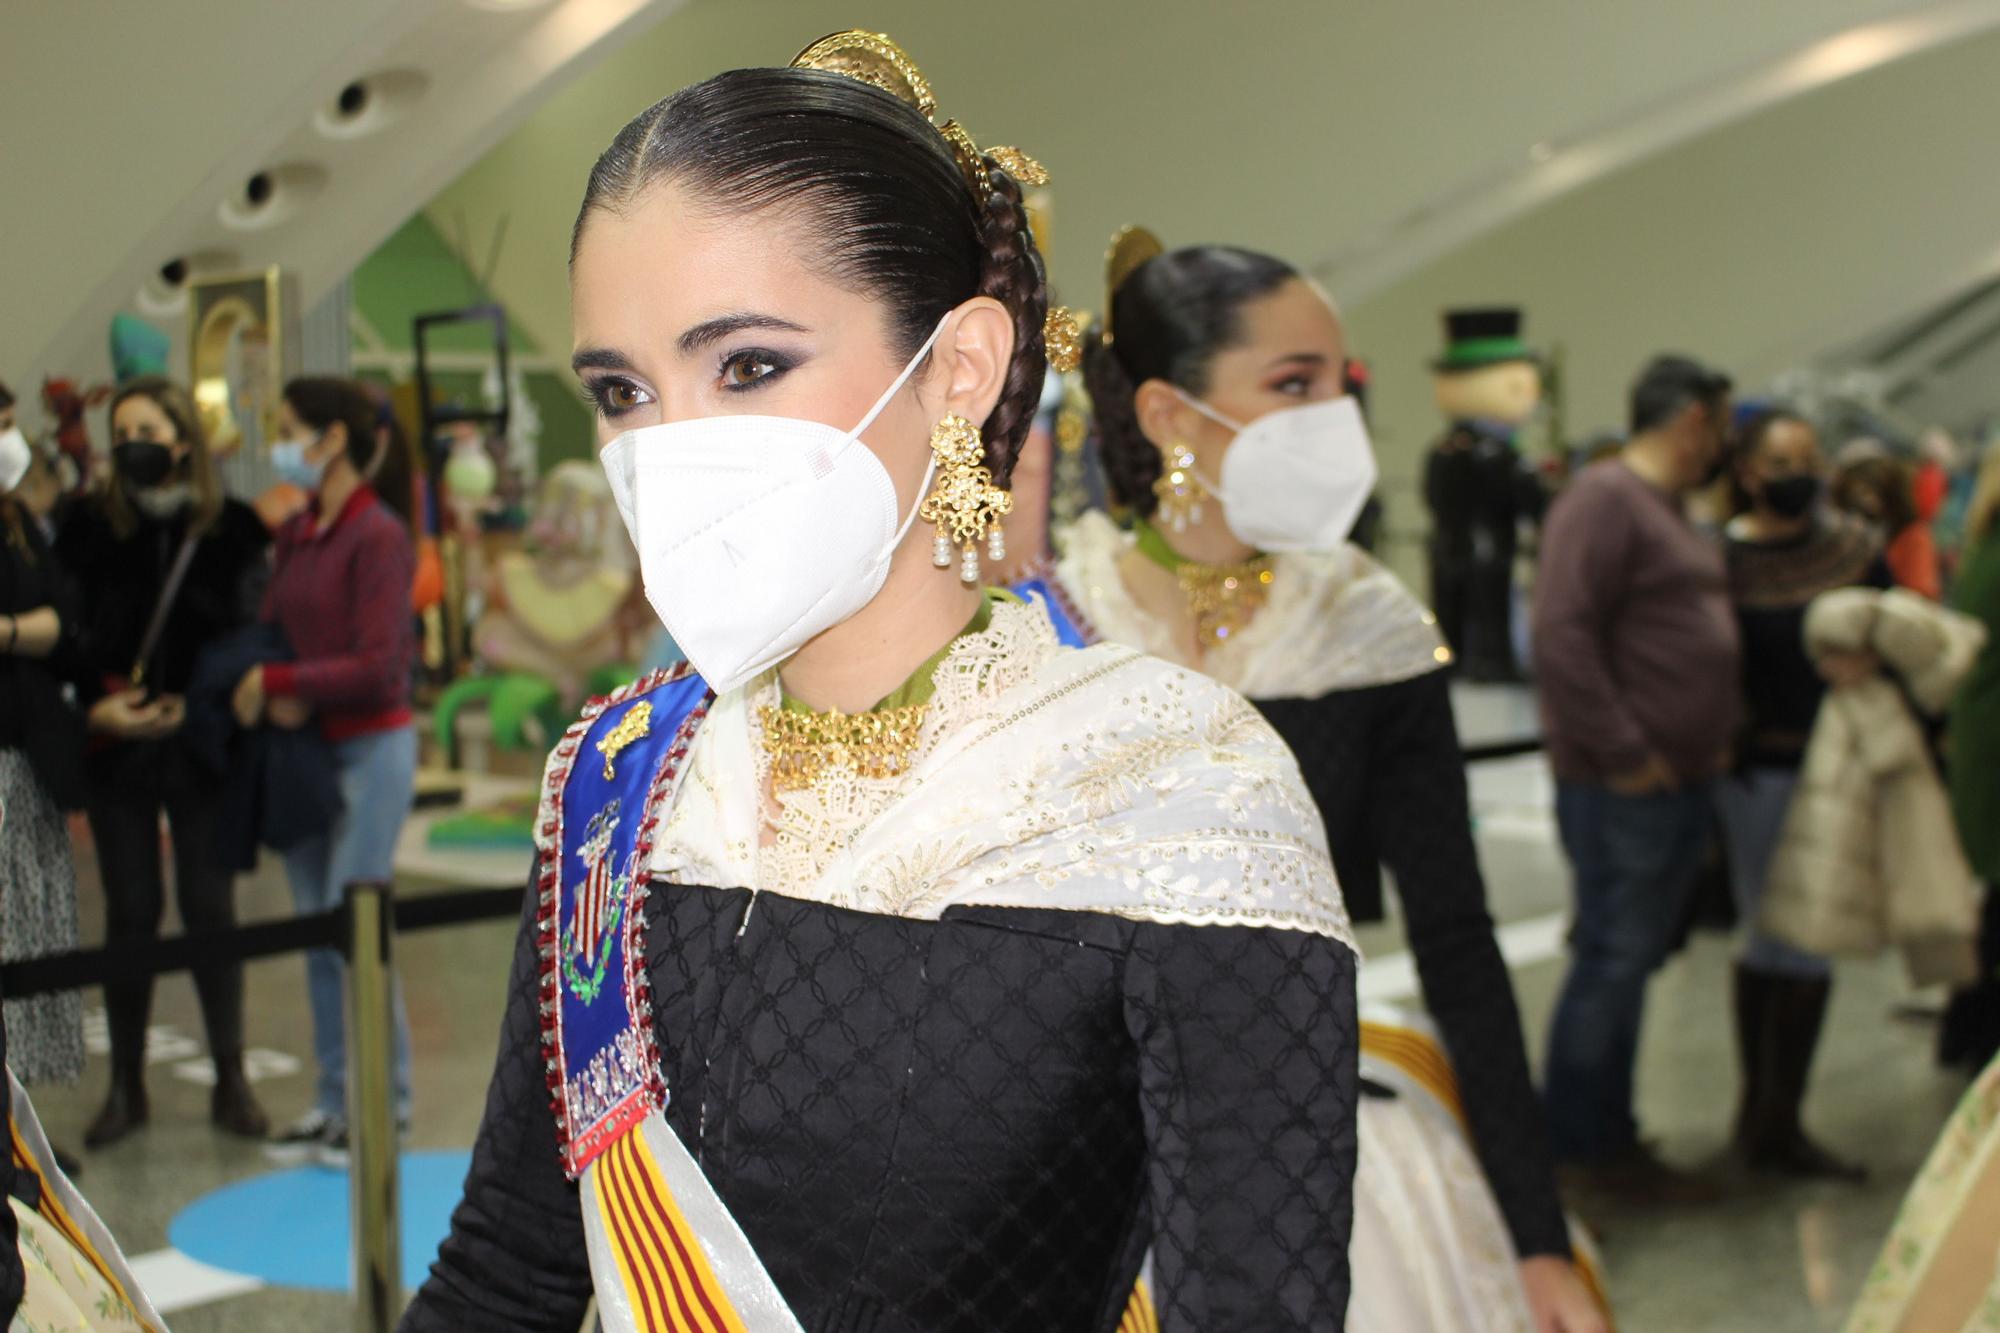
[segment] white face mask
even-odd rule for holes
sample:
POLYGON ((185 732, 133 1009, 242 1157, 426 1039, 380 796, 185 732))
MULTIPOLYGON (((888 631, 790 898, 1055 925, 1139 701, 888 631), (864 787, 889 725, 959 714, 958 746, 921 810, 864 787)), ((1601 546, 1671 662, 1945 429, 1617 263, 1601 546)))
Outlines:
POLYGON ((33 457, 31 448, 23 433, 16 427, 10 427, 4 431, 0 431, 0 494, 9 493, 17 487, 30 469, 33 457))
POLYGON ((1238 433, 1224 457, 1219 484, 1199 478, 1224 503, 1226 525, 1239 539, 1265 552, 1332 552, 1343 544, 1379 479, 1377 464, 1357 400, 1350 396, 1275 410, 1246 425, 1232 420, 1196 398, 1176 390, 1190 407, 1238 433))
MULTIPOLYGON (((943 330, 943 321, 862 420, 850 432, 809 420, 754 415, 705 417, 628 431, 607 444, 600 455, 617 506, 637 549, 645 594, 680 649, 712 689, 724 694, 787 658, 809 639, 859 612, 881 590, 894 552, 916 517, 916 502, 900 523, 895 485, 875 454, 858 438, 902 389, 943 330)), ((928 469, 916 492, 920 500, 931 479, 928 469)))

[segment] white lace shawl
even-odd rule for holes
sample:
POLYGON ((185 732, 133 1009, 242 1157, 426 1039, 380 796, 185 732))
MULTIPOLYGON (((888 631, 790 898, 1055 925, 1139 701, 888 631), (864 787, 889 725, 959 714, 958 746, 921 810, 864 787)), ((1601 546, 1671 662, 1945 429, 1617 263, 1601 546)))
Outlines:
POLYGON ((669 882, 759 888, 850 909, 932 920, 954 905, 1095 911, 1154 922, 1235 924, 1302 929, 1354 943, 1325 844, 1323 824, 1283 743, 1244 699, 1202 676, 1114 645, 1064 651, 1039 605, 1001 603, 986 631, 962 638, 937 671, 937 689, 913 767, 895 779, 849 779, 786 798, 778 807, 778 845, 760 848, 758 705, 777 696, 770 676, 716 700, 689 756, 687 775, 655 844, 652 872, 669 882))
MULTIPOLYGON (((1276 555, 1270 597, 1247 626, 1190 665, 1254 699, 1317 698, 1335 691, 1398 683, 1435 671, 1451 660, 1433 615, 1392 574, 1359 549, 1347 544, 1334 552, 1276 555)), ((1089 511, 1066 528, 1055 573, 1067 594, 1105 639, 1125 643, 1172 661, 1181 661, 1182 651, 1170 628, 1134 602, 1123 581, 1118 564, 1134 540, 1101 511, 1089 511)))

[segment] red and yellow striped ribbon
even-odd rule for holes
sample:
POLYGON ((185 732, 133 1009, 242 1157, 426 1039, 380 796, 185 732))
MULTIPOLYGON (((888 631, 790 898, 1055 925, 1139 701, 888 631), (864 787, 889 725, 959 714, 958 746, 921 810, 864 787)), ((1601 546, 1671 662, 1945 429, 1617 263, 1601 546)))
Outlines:
MULTIPOLYGON (((1362 1051, 1397 1067, 1430 1092, 1463 1123, 1467 1123, 1457 1076, 1440 1044, 1432 1036, 1415 1030, 1364 1020, 1361 1025, 1362 1051)), ((1602 1275, 1592 1255, 1581 1246, 1574 1247, 1574 1261, 1580 1277, 1605 1317, 1609 1328, 1612 1314, 1602 1275)))
POLYGON ((126 1306, 136 1322, 143 1324, 131 1297, 107 1262, 66 1209, 41 1168, 40 1164, 10 1119, 9 1125, 14 1167, 32 1174, 38 1184, 36 1212, 62 1235, 93 1267, 126 1306))
POLYGON ((671 1333, 746 1333, 745 1325, 728 1298, 639 1132, 622 1134, 601 1156, 596 1165, 598 1204, 629 1300, 641 1327, 671 1333))
POLYGON ((1363 1054, 1375 1057, 1402 1070, 1429 1092, 1464 1125, 1466 1121, 1458 1080, 1448 1058, 1435 1039, 1415 1030, 1364 1020, 1361 1024, 1361 1049, 1363 1054))
POLYGON ((1135 1285, 1131 1298, 1118 1326, 1117 1333, 1159 1333, 1159 1322, 1147 1285, 1142 1277, 1135 1285))

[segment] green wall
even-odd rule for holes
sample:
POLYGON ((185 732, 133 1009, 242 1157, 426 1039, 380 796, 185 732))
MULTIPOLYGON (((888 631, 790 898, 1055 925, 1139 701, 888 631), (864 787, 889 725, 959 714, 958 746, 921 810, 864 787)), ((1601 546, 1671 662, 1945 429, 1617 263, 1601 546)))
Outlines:
MULTIPOLYGON (((352 279, 353 310, 372 338, 357 328, 354 343, 357 376, 382 383, 407 377, 414 346, 415 318, 494 301, 428 214, 417 213, 356 269, 352 279)), ((550 361, 536 338, 509 312, 510 353, 523 364, 526 389, 541 419, 540 464, 544 470, 561 460, 594 456, 593 423, 567 372, 550 361)), ((444 326, 427 340, 433 352, 465 354, 489 350, 491 339, 479 326, 444 326)), ((477 401, 481 372, 458 366, 433 371, 433 384, 444 397, 477 401)))

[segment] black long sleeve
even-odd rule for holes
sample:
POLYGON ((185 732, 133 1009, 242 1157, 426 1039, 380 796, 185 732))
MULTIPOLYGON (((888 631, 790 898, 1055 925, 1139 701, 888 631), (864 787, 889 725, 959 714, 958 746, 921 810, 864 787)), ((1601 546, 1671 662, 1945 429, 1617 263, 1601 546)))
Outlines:
POLYGON ((578 1190, 561 1171, 547 1086, 541 1067, 534 941, 535 888, 531 882, 511 971, 497 1062, 462 1199, 432 1270, 398 1326, 401 1333, 463 1333, 467 1330, 518 1330, 522 1333, 576 1333, 592 1295, 578 1190))
POLYGON ((1354 953, 1336 941, 1295 931, 1232 927, 1143 926, 1136 935, 1125 978, 1127 1024, 1139 1046, 1141 1096, 1149 1146, 1156 1307, 1163 1333, 1342 1329, 1350 1288, 1347 1252, 1352 1226, 1358 1054, 1354 953))
MULTIPOLYGON (((1142 924, 1096 914, 967 907, 934 921, 865 914, 779 895, 733 890, 667 885, 647 898, 646 955, 669 1086, 668 1119, 745 1231, 805 1327, 818 1333, 1108 1333, 1119 1325, 1143 1251, 1152 1244, 1162 1333, 1340 1333, 1348 1299, 1358 1053, 1354 952, 1328 937, 1275 928, 1142 924)), ((451 1233, 401 1327, 407 1333, 471 1329, 572 1333, 592 1290, 577 1191, 561 1174, 540 1054, 531 916, 523 920, 493 1089, 451 1233)))
POLYGON ((1542 1108, 1531 1082, 1514 991, 1495 937, 1474 842, 1463 760, 1444 672, 1373 690, 1366 787, 1367 811, 1381 856, 1395 878, 1427 1007, 1440 1030, 1457 1074, 1475 1148, 1521 1256, 1571 1253, 1542 1108))

